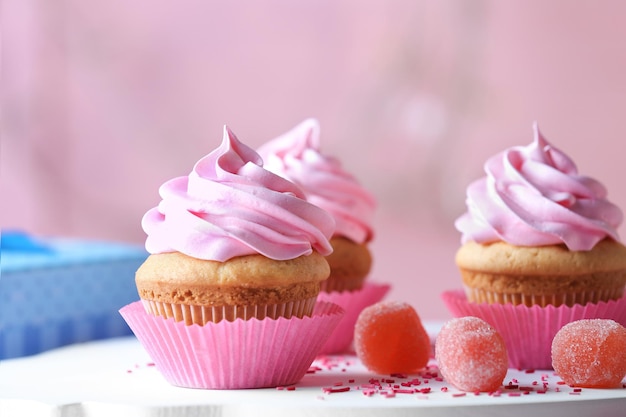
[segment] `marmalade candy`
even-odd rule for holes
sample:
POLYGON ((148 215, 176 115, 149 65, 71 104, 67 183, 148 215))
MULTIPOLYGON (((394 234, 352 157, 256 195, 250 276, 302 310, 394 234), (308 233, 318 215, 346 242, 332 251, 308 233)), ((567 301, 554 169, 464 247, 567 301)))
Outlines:
POLYGON ((355 325, 354 343, 356 353, 363 365, 373 372, 381 374, 390 374, 411 373, 426 368, 431 352, 430 339, 416 311, 407 303, 396 301, 382 301, 366 308, 361 312, 355 325))
POLYGON ((551 350, 553 368, 566 384, 577 387, 596 388, 611 388, 618 387, 626 374, 626 328, 611 319, 584 319, 569 323, 562 327, 553 339, 551 350))
POLYGON ((474 392, 493 392, 498 390, 501 386, 508 370, 508 359, 507 352, 503 338, 491 325, 479 318, 471 317, 456 318, 445 323, 436 339, 435 350, 435 356, 444 380, 463 391, 474 392))

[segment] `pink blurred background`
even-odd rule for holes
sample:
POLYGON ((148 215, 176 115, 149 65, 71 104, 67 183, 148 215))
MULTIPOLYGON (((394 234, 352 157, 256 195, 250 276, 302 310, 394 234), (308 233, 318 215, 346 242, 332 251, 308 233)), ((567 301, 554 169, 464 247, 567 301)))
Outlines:
POLYGON ((464 210, 465 185, 481 175, 484 159, 510 146, 531 143, 532 124, 535 119, 548 140, 574 158, 581 173, 601 179, 608 188, 611 200, 626 209, 624 150, 626 129, 626 1, 462 1, 390 0, 377 2, 316 0, 247 2, 167 1, 3 0, 2 61, 1 226, 25 229, 37 235, 57 235, 142 243, 141 215, 158 202, 158 185, 172 177, 189 173, 195 161, 218 145, 225 123, 248 145, 256 147, 311 116, 321 120, 323 150, 342 159, 344 164, 378 199, 372 280, 393 283, 392 298, 410 302, 425 319, 444 319, 449 316, 438 296, 443 290, 460 286, 453 258, 460 239, 452 224, 464 210))

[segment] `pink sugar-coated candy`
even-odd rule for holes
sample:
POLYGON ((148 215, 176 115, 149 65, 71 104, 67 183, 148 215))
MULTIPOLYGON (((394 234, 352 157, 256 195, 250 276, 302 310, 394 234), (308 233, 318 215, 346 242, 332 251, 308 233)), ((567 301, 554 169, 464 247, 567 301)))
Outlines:
POLYGON ((441 374, 446 381, 462 391, 475 392, 494 392, 500 388, 508 370, 508 360, 506 348, 502 336, 490 325, 478 317, 469 317, 456 318, 445 323, 436 339, 435 348, 435 355, 441 374))
POLYGON ((571 386, 593 388, 612 388, 620 386, 621 382, 626 375, 626 328, 611 319, 583 319, 567 324, 558 331, 553 340, 551 349, 553 368, 566 384, 571 386))
POLYGON ((354 344, 356 353, 361 361, 370 371, 381 374, 409 373, 421 370, 427 365, 431 352, 429 336, 424 328, 416 311, 407 303, 396 301, 383 301, 362 309, 355 325, 354 336, 354 344))

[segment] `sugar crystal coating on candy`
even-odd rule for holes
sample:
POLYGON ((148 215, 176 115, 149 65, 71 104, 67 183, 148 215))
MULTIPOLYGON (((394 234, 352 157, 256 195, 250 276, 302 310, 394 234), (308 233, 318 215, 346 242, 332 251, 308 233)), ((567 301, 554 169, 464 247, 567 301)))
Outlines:
POLYGON ((553 339, 551 350, 553 368, 566 384, 573 386, 592 388, 609 388, 618 387, 626 374, 626 329, 618 323, 609 319, 585 319, 569 323, 560 329, 553 339))
POLYGON ((435 355, 441 374, 446 381, 461 390, 471 392, 493 392, 500 388, 508 370, 508 358, 506 348, 502 337, 493 327, 483 320, 476 317, 464 317, 451 320, 444 324, 436 339, 435 350, 435 355))
POLYGON ((423 369, 427 364, 431 354, 430 339, 416 311, 407 303, 396 301, 382 301, 364 309, 360 314, 355 325, 354 341, 356 354, 362 362, 370 371, 381 374, 411 373, 423 369))

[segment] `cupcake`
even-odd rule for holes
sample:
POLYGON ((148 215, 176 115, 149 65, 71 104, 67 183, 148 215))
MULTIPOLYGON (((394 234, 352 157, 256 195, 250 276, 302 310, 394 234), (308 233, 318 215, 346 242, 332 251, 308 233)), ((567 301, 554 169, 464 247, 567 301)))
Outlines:
POLYGON ((376 203, 374 197, 352 175, 345 171, 338 159, 324 154, 320 150, 320 130, 318 121, 314 119, 307 119, 291 130, 260 147, 258 151, 264 161, 264 165, 267 169, 292 181, 302 188, 307 200, 331 214, 335 221, 336 227, 330 241, 334 251, 326 257, 330 267, 330 277, 321 283, 321 291, 318 299, 340 305, 345 311, 345 315, 323 349, 321 353, 342 353, 349 348, 353 338, 354 326, 359 314, 364 308, 381 300, 389 290, 389 285, 367 282, 372 266, 372 256, 369 245, 373 237, 372 221, 376 203))
POLYGON ((443 301, 455 317, 474 316, 484 319, 501 333, 507 346, 510 367, 517 368, 551 369, 550 347, 552 339, 561 327, 570 322, 586 318, 610 318, 621 323, 626 322, 626 304, 623 294, 626 281, 626 249, 619 241, 617 229, 622 220, 622 211, 608 200, 606 188, 594 179, 580 175, 574 162, 565 154, 547 142, 534 124, 534 141, 530 145, 511 148, 489 159, 485 165, 486 176, 469 185, 467 192, 467 212, 457 219, 455 226, 462 234, 462 242, 455 259, 463 280, 463 290, 444 292, 443 301))
POLYGON ((264 169, 260 158, 254 151, 239 141, 229 129, 225 128, 224 139, 220 147, 197 162, 189 175, 172 179, 163 184, 159 190, 162 200, 158 206, 148 211, 142 219, 142 226, 147 235, 146 248, 150 255, 136 273, 136 283, 139 295, 149 313, 181 321, 203 325, 209 321, 248 319, 255 317, 259 319, 311 315, 322 282, 328 277, 330 269, 325 257, 333 251, 328 240, 333 231, 334 223, 328 213, 306 201, 302 192, 296 185, 264 169))
POLYGON ((146 248, 150 255, 136 273, 136 283, 140 301, 123 308, 120 312, 167 380, 177 386, 216 389, 269 387, 294 383, 303 376, 344 313, 337 305, 316 302, 321 282, 328 278, 330 270, 326 258, 332 251, 329 239, 334 229, 334 219, 322 209, 306 201, 303 192, 297 185, 264 169, 259 154, 241 142, 225 126, 222 144, 197 162, 189 175, 168 180, 159 190, 162 201, 143 216, 142 226, 147 235, 146 248))
POLYGON ((626 281, 626 248, 619 241, 617 229, 622 220, 622 211, 607 199, 607 191, 601 183, 591 178, 579 175, 575 164, 569 157, 546 141, 535 125, 534 140, 529 146, 511 148, 489 159, 485 165, 486 176, 471 184, 467 190, 467 212, 456 221, 456 227, 462 234, 462 245, 456 255, 456 262, 459 267, 468 299, 475 302, 551 305, 555 306, 614 300, 622 297, 626 281))
POLYGON ((326 257, 330 267, 330 277, 322 283, 322 292, 360 290, 372 267, 372 256, 368 245, 373 237, 372 221, 376 203, 374 197, 350 174, 344 170, 338 159, 322 154, 320 150, 319 122, 314 119, 307 119, 290 131, 260 147, 258 151, 264 161, 265 168, 292 181, 302 188, 308 201, 325 210, 333 216, 336 226, 330 241, 334 251, 326 257))

